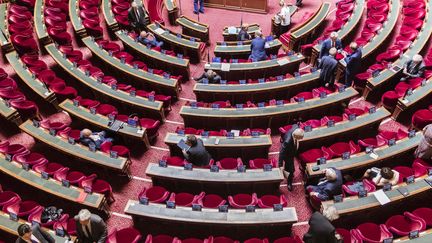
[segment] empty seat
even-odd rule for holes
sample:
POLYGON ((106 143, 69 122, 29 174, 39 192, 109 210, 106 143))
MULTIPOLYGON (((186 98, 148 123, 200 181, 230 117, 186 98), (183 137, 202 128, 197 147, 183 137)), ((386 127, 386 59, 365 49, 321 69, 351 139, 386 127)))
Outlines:
POLYGON ((219 196, 220 195, 212 194, 209 194, 205 195, 196 201, 204 207, 207 208, 216 208, 219 206, 224 205, 226 204, 226 200, 219 196))
POLYGON ((399 236, 404 236, 408 235, 411 231, 417 231, 415 230, 421 231, 425 229, 426 227, 426 223, 423 219, 416 216, 408 212, 406 212, 402 215, 395 215, 391 217, 387 220, 385 224, 390 231, 395 234, 399 236))
POLYGON ((154 186, 149 188, 144 188, 142 192, 139 194, 139 198, 144 197, 148 198, 149 202, 157 203, 161 203, 166 201, 168 199, 169 193, 165 188, 158 186, 154 186))
POLYGON ((230 205, 235 208, 245 208, 250 205, 254 206, 258 203, 258 199, 256 194, 254 192, 252 195, 248 194, 237 194, 233 196, 228 196, 228 200, 230 205))
POLYGON ((136 243, 140 241, 142 237, 142 236, 139 231, 134 228, 130 227, 126 228, 124 228, 118 231, 115 227, 113 230, 108 236, 107 243, 125 242, 130 243, 136 243))
POLYGON ((273 208, 274 204, 280 204, 284 207, 288 206, 287 205, 287 200, 285 196, 283 195, 278 196, 280 197, 273 195, 263 195, 263 196, 259 198, 257 203, 260 208, 273 208))

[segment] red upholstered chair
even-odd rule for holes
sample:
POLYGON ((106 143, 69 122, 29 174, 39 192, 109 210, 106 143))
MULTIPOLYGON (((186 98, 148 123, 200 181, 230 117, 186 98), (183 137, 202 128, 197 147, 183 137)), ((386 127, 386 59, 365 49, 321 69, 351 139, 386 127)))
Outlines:
POLYGON ((402 51, 400 47, 395 45, 388 48, 387 51, 380 54, 376 57, 376 61, 379 62, 385 62, 383 61, 391 62, 397 59, 402 53, 402 51))
POLYGON ((348 152, 350 152, 350 154, 354 154, 360 152, 360 146, 359 146, 352 141, 347 142, 349 143, 343 142, 338 142, 330 146, 329 149, 335 157, 341 157, 343 153, 348 152))
POLYGON ((26 217, 41 207, 37 202, 33 201, 14 201, 13 203, 7 204, 4 205, 2 210, 7 213, 13 213, 17 215, 19 217, 26 217))
POLYGON ((273 241, 273 243, 303 243, 303 241, 297 236, 293 236, 295 237, 285 237, 279 238, 273 241))
POLYGON ((230 205, 231 206, 235 208, 241 209, 242 208, 246 208, 246 206, 251 205, 255 206, 258 202, 258 199, 256 193, 251 194, 253 195, 247 194, 237 194, 233 196, 228 196, 228 201, 230 205))
POLYGON ((63 218, 62 216, 63 219, 58 221, 59 222, 54 223, 53 227, 54 231, 56 229, 61 229, 67 231, 67 233, 73 236, 77 235, 76 234, 76 223, 73 217, 71 218, 67 217, 63 218))
POLYGON ((425 168, 425 169, 429 169, 432 168, 432 164, 430 164, 427 162, 419 158, 416 158, 413 162, 413 164, 418 164, 415 166, 421 166, 425 168))
POLYGON ((65 31, 67 30, 58 26, 54 26, 52 27, 48 27, 47 30, 48 34, 58 43, 62 45, 65 44, 70 44, 72 40, 72 39, 71 35, 67 32, 65 31))
POLYGON ((364 149, 368 147, 376 148, 382 146, 386 145, 387 141, 387 140, 382 137, 383 136, 377 135, 376 138, 367 138, 359 140, 358 139, 358 144, 364 149))
POLYGON ((164 156, 163 159, 166 160, 168 165, 175 166, 184 166, 185 162, 186 162, 184 158, 176 156, 168 156, 170 157, 164 156))
POLYGON ((361 240, 372 243, 379 243, 388 238, 392 238, 393 236, 384 224, 378 225, 374 223, 363 223, 356 228, 356 233, 359 237, 361 240))
POLYGON ((113 145, 112 142, 106 141, 101 144, 100 149, 102 152, 110 154, 109 153, 112 151, 116 152, 118 156, 123 157, 130 157, 130 150, 126 147, 122 145, 113 145))
POLYGON ((414 175, 414 170, 412 168, 405 166, 397 166, 392 169, 394 170, 398 172, 399 172, 399 182, 397 183, 400 183, 404 181, 404 179, 410 176, 414 175))
POLYGON ((175 243, 177 239, 177 238, 172 237, 167 235, 161 235, 153 236, 149 234, 146 239, 145 242, 146 243, 175 243))
POLYGON ((224 205, 226 204, 226 200, 225 200, 221 197, 219 195, 213 194, 207 194, 202 197, 198 199, 197 198, 197 203, 201 205, 205 208, 216 208, 222 205, 224 205))
POLYGON ((218 243, 239 243, 239 241, 233 240, 230 238, 223 236, 218 236, 216 237, 210 236, 210 238, 209 242, 218 243))
POLYGON ((259 198, 257 203, 260 208, 272 208, 274 204, 280 204, 284 207, 288 206, 287 205, 287 200, 285 196, 283 195, 278 196, 280 197, 273 195, 264 195, 259 198))
POLYGON ((1 191, 0 194, 0 207, 3 207, 4 205, 8 205, 15 201, 19 201, 21 200, 20 196, 16 193, 11 191, 1 191))
POLYGON ((140 118, 139 121, 141 126, 146 129, 148 135, 150 139, 152 139, 158 136, 158 129, 160 125, 160 121, 154 119, 148 118, 140 118))
POLYGON ((22 152, 28 151, 23 145, 19 144, 10 144, 10 142, 8 141, 4 141, 0 143, 0 153, 14 155, 20 153, 24 153, 22 152))
POLYGON ((14 89, 16 90, 10 89, 1 89, 0 92, 0 97, 4 98, 2 99, 12 100, 14 99, 25 100, 25 96, 21 91, 14 89))
POLYGON ((9 78, 5 78, 0 81, 0 89, 15 89, 17 88, 17 84, 16 83, 13 79, 9 78))
POLYGON ((243 165, 241 158, 224 158, 219 161, 216 162, 216 164, 219 168, 224 169, 236 169, 238 166, 243 165))
POLYGON ((42 207, 38 207, 36 210, 29 214, 27 221, 30 222, 37 222, 43 227, 52 227, 57 220, 55 221, 48 221, 44 223, 42 223, 42 214, 44 210, 44 207, 40 206, 42 207))
POLYGON ((34 165, 47 162, 47 160, 44 155, 43 155, 39 153, 31 152, 27 150, 27 151, 17 154, 13 155, 13 160, 19 163, 23 164, 27 164, 31 167, 34 165))
POLYGON ((56 93, 56 95, 60 97, 58 98, 62 100, 65 99, 72 99, 76 97, 77 95, 77 90, 74 88, 70 86, 66 86, 66 85, 67 84, 63 83, 58 82, 60 83, 51 84, 49 87, 49 89, 55 93, 56 93))
POLYGON ((417 178, 422 176, 428 174, 428 168, 426 167, 422 164, 417 161, 414 161, 411 167, 412 167, 412 168, 414 172, 414 176, 417 178))
POLYGON ((110 232, 108 236, 107 243, 127 242, 128 243, 136 243, 140 241, 142 237, 142 236, 139 231, 134 228, 130 227, 128 228, 124 228, 118 231, 115 227, 112 232, 110 232))
POLYGON ((423 219, 428 227, 431 227, 432 225, 432 208, 418 208, 411 213, 419 218, 423 219))
MULTIPOLYGON (((343 192, 349 195, 350 196, 354 196, 358 194, 358 193, 359 192, 353 191, 348 187, 356 182, 352 181, 350 182, 348 182, 343 185, 342 186, 343 192)), ((368 193, 370 192, 374 192, 376 189, 375 185, 373 183, 366 179, 363 179, 363 184, 364 188, 368 193)))
POLYGON ((385 130, 379 131, 379 135, 385 139, 388 140, 392 139, 399 140, 404 138, 408 136, 408 133, 404 130, 400 128, 396 131, 391 131, 385 130))
POLYGON ((414 215, 409 212, 404 212, 404 214, 402 215, 395 215, 391 217, 387 220, 385 224, 389 230, 391 232, 399 236, 406 236, 412 231, 419 230, 417 231, 422 231, 426 229, 426 223, 423 219, 418 217, 414 215))
POLYGON ((427 109, 422 109, 415 112, 412 117, 412 125, 417 128, 420 129, 422 129, 427 125, 432 123, 432 111, 427 109))
POLYGON ((413 0, 409 0, 411 1, 404 1, 403 6, 404 7, 411 8, 415 8, 419 9, 418 8, 422 9, 426 6, 424 2, 420 2, 413 0))
POLYGON ((268 159, 264 158, 255 158, 257 159, 250 160, 249 163, 249 167, 252 169, 262 169, 264 166, 264 164, 271 164, 273 168, 277 168, 278 166, 278 162, 273 158, 268 159))
POLYGON ((79 105, 87 108, 93 107, 97 107, 100 103, 99 101, 95 100, 88 99, 84 98, 82 98, 79 96, 78 95, 75 99, 79 102, 79 105))
POLYGON ((198 195, 194 195, 189 193, 184 193, 184 192, 175 194, 177 193, 172 192, 170 197, 169 197, 168 201, 173 201, 177 204, 175 205, 190 207, 188 206, 192 206, 192 204, 201 198, 206 194, 203 192, 198 195))
POLYGON ((291 99, 292 102, 297 102, 301 96, 302 98, 303 96, 304 100, 306 100, 314 98, 312 92, 306 91, 307 92, 303 92, 299 93, 293 97, 291 99))
POLYGON ((365 107, 364 109, 358 108, 346 108, 344 111, 344 113, 348 116, 352 114, 356 114, 354 115, 359 116, 367 112, 367 110, 365 107))
POLYGON ((100 104, 100 105, 96 107, 96 112, 99 114, 106 116, 110 114, 116 114, 118 113, 117 108, 112 105, 108 104, 100 104))
POLYGON ((243 242, 246 243, 268 243, 268 239, 264 238, 266 239, 252 238, 250 239, 248 239, 243 242))
POLYGON ((47 119, 40 121, 40 126, 45 129, 48 129, 61 130, 65 128, 66 128, 67 125, 65 123, 59 122, 52 122, 48 119, 47 119))
POLYGON ((47 163, 44 163, 35 165, 32 169, 39 173, 45 172, 46 173, 51 176, 55 174, 57 172, 64 168, 64 166, 60 164, 51 162, 47 163))
POLYGON ((300 124, 300 128, 304 129, 304 127, 309 126, 311 126, 313 128, 319 127, 321 126, 321 122, 320 120, 312 119, 310 120, 306 120, 308 121, 302 122, 300 124))
POLYGON ((337 233, 342 237, 343 241, 343 243, 350 243, 352 242, 351 235, 350 231, 342 228, 336 228, 336 233, 337 233))
POLYGON ((307 163, 314 163, 316 162, 318 158, 324 157, 327 160, 331 159, 333 156, 333 155, 332 151, 323 146, 321 149, 317 148, 308 150, 304 152, 299 155, 299 158, 303 165, 304 165, 307 163))
POLYGON ((290 125, 286 125, 282 127, 279 127, 279 131, 281 134, 281 141, 283 141, 283 139, 287 131, 288 132, 292 127, 291 123, 290 125))
POLYGON ((91 191, 102 194, 104 194, 110 203, 115 201, 113 194, 111 185, 106 181, 105 180, 97 179, 96 180, 97 176, 96 174, 92 174, 92 175, 86 177, 79 182, 79 186, 82 188, 87 187, 91 189, 91 191))
POLYGON ((180 240, 177 242, 186 243, 200 243, 209 242, 208 239, 204 239, 203 241, 203 239, 193 238, 188 238, 186 239, 180 240))
POLYGON ((161 203, 165 202, 168 198, 169 197, 169 193, 165 188, 158 186, 152 186, 154 187, 147 188, 143 188, 138 197, 140 197, 138 198, 144 197, 148 198, 149 202, 157 203, 161 203))

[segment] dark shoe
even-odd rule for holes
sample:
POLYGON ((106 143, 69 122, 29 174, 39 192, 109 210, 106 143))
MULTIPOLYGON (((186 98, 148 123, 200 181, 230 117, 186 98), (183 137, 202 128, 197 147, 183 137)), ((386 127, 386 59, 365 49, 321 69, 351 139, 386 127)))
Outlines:
POLYGON ((204 14, 204 10, 199 10, 200 13, 204 14))
POLYGON ((197 11, 193 11, 194 14, 198 14, 198 12, 197 11))
POLYGON ((290 192, 291 190, 292 192, 293 188, 292 184, 287 184, 287 187, 290 192))

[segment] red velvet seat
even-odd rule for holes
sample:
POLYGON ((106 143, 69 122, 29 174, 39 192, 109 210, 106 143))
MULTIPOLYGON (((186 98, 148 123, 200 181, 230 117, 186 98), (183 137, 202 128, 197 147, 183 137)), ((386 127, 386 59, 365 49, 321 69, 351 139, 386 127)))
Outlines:
POLYGON ((387 220, 385 224, 389 230, 391 232, 399 236, 407 236, 411 231, 415 231, 416 230, 421 231, 425 230, 426 226, 426 222, 423 219, 416 216, 408 212, 404 212, 404 214, 402 215, 395 215, 391 217, 387 220))
POLYGON ((356 228, 356 232, 360 238, 361 240, 372 243, 381 243, 384 239, 393 238, 393 236, 392 235, 384 224, 379 225, 372 223, 363 223, 356 228))
POLYGON ((300 97, 303 97, 305 101, 306 100, 314 98, 313 97, 313 96, 312 92, 302 92, 300 93, 299 93, 293 97, 292 96, 292 100, 296 102, 298 101, 300 97))
POLYGON ((42 154, 28 151, 26 151, 24 152, 19 154, 15 154, 13 157, 13 160, 19 163, 26 164, 27 164, 30 166, 32 166, 43 162, 47 162, 47 159, 42 154))
POLYGON ((148 137, 151 139, 157 136, 158 136, 158 130, 160 125, 160 121, 149 118, 140 118, 139 121, 141 126, 146 129, 148 137))
POLYGON ((320 120, 321 126, 326 126, 330 120, 334 121, 336 123, 340 122, 344 120, 344 117, 340 116, 325 116, 320 120))
POLYGON ((254 192, 252 195, 248 194, 237 194, 233 196, 228 196, 228 201, 231 206, 235 208, 246 208, 246 206, 250 205, 254 206, 258 203, 258 199, 256 194, 254 192))
POLYGON ((19 218, 25 217, 29 215, 35 211, 40 207, 41 207, 37 202, 33 201, 16 201, 9 204, 4 205, 2 210, 7 213, 12 213, 16 214, 19 218))
POLYGON ((170 193, 164 188, 159 186, 154 186, 149 188, 145 188, 140 192, 139 197, 139 198, 144 197, 148 198, 149 202, 157 203, 161 203, 166 201, 167 200, 170 193))
POLYGON ((273 168, 277 168, 278 166, 278 165, 277 161, 273 158, 268 159, 264 158, 255 158, 257 159, 250 160, 249 163, 249 167, 252 169, 261 169, 263 168, 265 164, 271 164, 273 168))
MULTIPOLYGON (((350 181, 352 182, 348 182, 343 185, 342 186, 343 192, 349 195, 350 196, 354 196, 358 194, 358 192, 354 191, 353 191, 348 187, 356 182, 354 181, 350 181)), ((369 193, 370 192, 374 192, 376 189, 375 185, 373 183, 366 179, 363 179, 363 186, 365 190, 369 193)))
POLYGON ((199 195, 195 195, 188 193, 183 192, 181 193, 176 193, 172 192, 170 198, 167 200, 175 202, 176 205, 181 206, 189 207, 200 198, 202 198, 203 195, 204 197, 204 193, 202 193, 199 195))
POLYGON ((56 83, 50 85, 49 88, 52 91, 58 96, 60 100, 67 99, 72 99, 76 97, 77 95, 77 90, 74 88, 70 86, 66 86, 66 84, 64 83, 56 83))
POLYGON ((63 165, 57 163, 53 163, 51 162, 49 163, 39 164, 34 166, 32 169, 39 173, 45 172, 46 173, 51 176, 55 174, 57 172, 63 169, 64 168, 63 165))
POLYGON ((354 141, 349 141, 348 143, 344 142, 338 142, 332 145, 328 148, 332 153, 333 155, 337 157, 341 157, 343 153, 348 152, 350 152, 350 154, 354 154, 360 152, 360 147, 353 142, 354 141))
POLYGON ((107 116, 110 114, 116 114, 118 113, 117 108, 112 105, 108 104, 101 104, 95 108, 97 113, 102 115, 107 116))
POLYGON ((66 128, 67 124, 66 124, 62 122, 52 122, 48 119, 47 119, 40 121, 40 126, 45 129, 48 129, 61 130, 65 128, 66 128))
POLYGON ((69 168, 65 167, 63 169, 58 171, 55 173, 54 174, 54 179, 59 180, 57 181, 67 180, 72 185, 79 185, 80 182, 85 179, 86 176, 81 172, 77 171, 69 171, 69 168))
POLYGON ((389 48, 388 47, 387 51, 380 54, 376 57, 376 61, 379 62, 385 62, 383 61, 391 62, 397 59, 402 54, 402 50, 398 47, 400 46, 393 46, 389 48))
POLYGON ((10 144, 9 141, 4 141, 0 143, 0 152, 4 154, 8 154, 13 155, 20 153, 22 153, 26 151, 28 151, 23 145, 19 144, 10 144))
POLYGON ((178 239, 167 235, 161 235, 153 236, 149 234, 146 239, 145 242, 146 243, 176 243, 178 239))
POLYGON ((134 228, 130 227, 128 228, 124 228, 120 230, 118 230, 115 228, 110 232, 108 236, 107 243, 127 242, 128 243, 137 243, 141 240, 142 236, 139 231, 134 228))
POLYGON ((82 98, 79 96, 78 95, 75 99, 79 101, 79 105, 87 108, 93 107, 97 107, 100 103, 99 101, 90 99, 82 98))
POLYGON ((25 99, 25 98, 24 94, 21 91, 17 90, 7 89, 3 89, 1 90, 0 91, 0 97, 2 97, 4 99, 25 99))
POLYGON ((398 183, 400 183, 404 181, 404 179, 410 176, 413 176, 414 174, 414 170, 412 168, 405 166, 397 166, 392 169, 394 170, 398 172, 399 172, 399 179, 398 183))
POLYGON ((56 222, 53 227, 53 229, 61 229, 67 231, 67 233, 73 236, 77 235, 76 234, 76 223, 73 217, 71 218, 67 218, 69 217, 65 218, 61 221, 56 222))
POLYGON ((243 165, 241 158, 224 158, 219 161, 216 162, 216 164, 219 168, 224 169, 236 169, 238 166, 243 165))
POLYGON ((351 238, 351 234, 350 231, 342 228, 336 228, 336 233, 337 233, 342 237, 343 241, 343 243, 350 243, 352 242, 351 238))
POLYGON ((243 242, 245 243, 268 243, 268 239, 250 238, 252 239, 248 239, 243 242))
POLYGON ((399 140, 404 138, 408 136, 408 133, 404 130, 400 128, 399 127, 397 131, 385 130, 383 130, 379 131, 379 135, 385 139, 388 140, 392 139, 399 140))
POLYGON ((387 142, 382 136, 378 135, 374 138, 367 138, 359 140, 358 139, 358 144, 364 149, 368 147, 376 148, 382 146, 383 146, 387 144, 387 142))
POLYGON ((300 128, 304 129, 304 127, 309 126, 311 126, 313 128, 319 127, 321 126, 321 122, 320 120, 312 119, 313 120, 308 120, 304 122, 301 122, 300 124, 300 128))
POLYGON ((317 148, 308 150, 304 152, 299 155, 299 158, 302 164, 304 165, 307 163, 315 163, 319 157, 320 158, 323 157, 327 160, 331 159, 333 156, 332 152, 328 149, 324 147, 321 147, 321 149, 317 148))
POLYGON ((58 43, 62 45, 66 44, 70 44, 72 40, 72 38, 70 34, 65 31, 67 30, 62 28, 56 27, 48 27, 47 30, 49 35, 58 43))
POLYGON ((416 178, 421 177, 427 174, 428 174, 428 167, 426 167, 421 163, 415 160, 411 166, 414 172, 414 175, 416 178))
POLYGON ((278 196, 280 197, 273 195, 264 195, 259 198, 257 203, 260 208, 273 208, 273 205, 276 204, 280 204, 284 207, 288 206, 287 205, 287 200, 285 196, 283 195, 278 196))
POLYGON ((431 227, 432 225, 432 208, 418 208, 411 213, 419 218, 423 219, 428 227, 431 227))
POLYGON ((415 112, 412 117, 412 123, 416 128, 421 129, 427 125, 432 123, 432 111, 426 109, 422 109, 415 112))
POLYGON ((103 152, 109 154, 111 150, 112 151, 116 152, 118 156, 123 157, 128 157, 130 156, 130 152, 128 148, 122 145, 113 145, 112 142, 106 141, 101 144, 100 149, 103 152))
POLYGON ((221 197, 219 195, 213 194, 207 194, 197 200, 197 202, 205 208, 216 208, 219 206, 224 205, 226 204, 226 200, 225 200, 221 197))
POLYGON ((303 241, 297 236, 293 236, 295 237, 285 237, 279 238, 273 241, 273 243, 303 243, 303 241))
POLYGON ((16 193, 11 191, 1 191, 0 194, 0 207, 2 207, 7 204, 11 204, 12 202, 21 200, 20 196, 16 193))
POLYGON ((42 221, 42 214, 44 210, 44 208, 42 207, 38 207, 36 210, 29 214, 27 221, 32 223, 35 222, 39 223, 42 227, 52 227, 57 220, 53 221, 53 220, 45 222, 44 224, 42 221))
POLYGON ((208 242, 219 243, 239 243, 239 241, 232 240, 232 239, 227 237, 221 236, 216 237, 210 236, 211 240, 208 242))
POLYGON ((91 175, 86 177, 79 182, 79 186, 82 188, 87 187, 91 189, 91 191, 102 194, 104 194, 108 200, 109 204, 110 203, 115 201, 113 194, 111 185, 106 181, 105 180, 97 179, 96 173, 91 175))

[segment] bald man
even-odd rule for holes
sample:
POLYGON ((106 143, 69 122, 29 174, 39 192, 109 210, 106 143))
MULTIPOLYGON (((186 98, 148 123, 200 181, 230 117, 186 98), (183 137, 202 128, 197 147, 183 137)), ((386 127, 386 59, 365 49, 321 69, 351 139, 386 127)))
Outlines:
POLYGON ((321 69, 320 76, 320 82, 321 86, 325 86, 327 87, 332 86, 334 85, 335 73, 338 61, 335 58, 337 51, 334 47, 329 50, 329 55, 323 57, 320 61, 317 68, 321 69))
POLYGON ((403 73, 405 75, 402 79, 401 77, 401 81, 405 81, 409 78, 423 77, 425 69, 425 64, 421 55, 417 54, 415 55, 414 55, 412 59, 406 62, 404 66, 403 73))
POLYGON ((128 11, 128 19, 130 23, 132 28, 133 28, 138 32, 142 32, 140 31, 145 30, 146 25, 148 24, 146 16, 146 12, 143 6, 142 5, 138 5, 134 0, 131 5, 131 7, 128 11))

